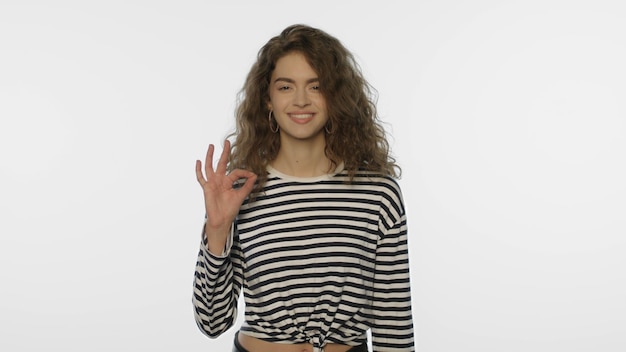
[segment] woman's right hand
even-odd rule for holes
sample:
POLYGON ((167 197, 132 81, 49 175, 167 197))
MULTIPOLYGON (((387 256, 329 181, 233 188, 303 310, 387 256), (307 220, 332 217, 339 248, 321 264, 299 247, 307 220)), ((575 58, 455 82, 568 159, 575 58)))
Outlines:
POLYGON ((220 255, 224 249, 232 224, 236 217, 243 202, 253 189, 257 175, 247 170, 236 169, 227 174, 227 166, 230 154, 230 142, 226 139, 216 170, 213 169, 213 163, 214 145, 210 143, 206 156, 203 176, 201 160, 196 160, 196 177, 203 190, 207 219, 205 229, 209 251, 214 254, 220 255), (233 188, 233 184, 240 179, 246 179, 245 183, 239 188, 233 188))

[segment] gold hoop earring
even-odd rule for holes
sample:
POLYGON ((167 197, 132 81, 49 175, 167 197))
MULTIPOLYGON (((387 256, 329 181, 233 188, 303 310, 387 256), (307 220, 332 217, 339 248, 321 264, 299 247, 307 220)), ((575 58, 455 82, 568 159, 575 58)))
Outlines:
POLYGON ((332 124, 329 121, 325 126, 324 128, 326 132, 328 135, 333 134, 334 130, 331 128, 328 127, 332 124))
POLYGON ((272 115, 273 111, 271 110, 270 109, 268 116, 268 120, 270 129, 273 133, 277 133, 279 130, 279 126, 277 122, 275 130, 272 126, 272 115))

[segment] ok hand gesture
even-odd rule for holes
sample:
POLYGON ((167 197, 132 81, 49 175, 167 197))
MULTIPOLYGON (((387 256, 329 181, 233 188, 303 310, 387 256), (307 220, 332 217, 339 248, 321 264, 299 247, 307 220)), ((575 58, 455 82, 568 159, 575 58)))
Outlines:
POLYGON ((214 144, 210 144, 206 156, 203 176, 201 160, 196 160, 195 170, 197 179, 203 190, 207 220, 205 228, 209 251, 218 255, 222 253, 228 237, 231 225, 239 211, 240 206, 253 189, 257 176, 252 172, 240 169, 236 169, 227 174, 227 166, 230 154, 230 142, 226 139, 216 170, 213 169, 214 144), (246 179, 245 183, 237 189, 233 188, 234 183, 240 179, 246 179))

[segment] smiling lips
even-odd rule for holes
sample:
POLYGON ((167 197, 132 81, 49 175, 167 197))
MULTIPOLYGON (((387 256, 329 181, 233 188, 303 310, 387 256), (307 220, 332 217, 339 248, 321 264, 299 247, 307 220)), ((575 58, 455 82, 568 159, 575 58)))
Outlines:
POLYGON ((312 120, 315 114, 311 113, 290 113, 292 114, 288 114, 288 115, 293 122, 300 124, 304 124, 312 120))

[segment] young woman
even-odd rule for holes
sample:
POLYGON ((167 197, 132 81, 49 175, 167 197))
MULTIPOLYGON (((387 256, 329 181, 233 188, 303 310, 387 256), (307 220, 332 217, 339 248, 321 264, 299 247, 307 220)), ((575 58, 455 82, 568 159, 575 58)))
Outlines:
POLYGON ((233 145, 227 140, 215 169, 213 165, 214 145, 209 146, 204 166, 196 160, 196 176, 204 191, 206 218, 196 269, 193 301, 197 325, 209 337, 217 337, 232 326, 237 315, 237 301, 243 289, 245 299, 245 322, 236 336, 233 351, 268 352, 330 352, 367 351, 367 330, 371 328, 373 351, 414 351, 406 217, 400 189, 394 178, 399 170, 389 150, 384 131, 379 122, 370 89, 352 55, 337 39, 318 29, 294 24, 263 46, 246 80, 236 114, 237 122, 233 145))

